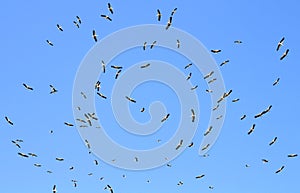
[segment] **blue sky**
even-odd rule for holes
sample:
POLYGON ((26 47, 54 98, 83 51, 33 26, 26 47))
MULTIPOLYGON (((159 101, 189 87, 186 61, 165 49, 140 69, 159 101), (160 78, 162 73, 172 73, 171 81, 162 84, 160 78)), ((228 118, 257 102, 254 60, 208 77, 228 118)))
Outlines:
MULTIPOLYGON (((99 14, 108 14, 107 5, 108 1, 68 2, 54 0, 45 2, 35 1, 18 2, 14 1, 2 1, 0 7, 1 29, 1 58, 0 85, 2 89, 0 107, 0 145, 2 152, 0 157, 1 189, 6 192, 50 192, 56 183, 58 192, 77 192, 108 191, 102 189, 109 183, 116 193, 121 192, 230 192, 234 193, 243 192, 295 192, 300 189, 296 179, 299 179, 299 157, 289 159, 286 155, 299 152, 299 131, 297 110, 300 106, 299 98, 300 94, 297 84, 300 80, 297 54, 300 50, 299 45, 299 2, 295 0, 279 1, 198 1, 141 1, 131 0, 124 2, 110 1, 115 11, 110 22, 101 18, 99 14), (113 62, 126 65, 153 58, 169 62, 182 69, 183 73, 193 72, 192 82, 200 86, 197 90, 201 113, 200 122, 194 141, 194 147, 188 148, 177 158, 171 162, 172 167, 165 166, 148 171, 128 171, 110 166, 88 152, 76 128, 64 126, 65 121, 75 124, 72 107, 72 92, 75 75, 82 59, 95 44, 91 35, 93 29, 97 30, 98 40, 120 29, 141 24, 166 24, 171 12, 176 6, 178 9, 174 16, 172 26, 188 32, 202 42, 207 49, 222 49, 220 54, 212 54, 217 64, 229 59, 229 63, 220 68, 227 89, 234 90, 227 101, 227 109, 224 125, 217 142, 209 152, 210 156, 205 158, 198 156, 198 148, 208 124, 211 106, 209 94, 205 92, 207 85, 198 71, 191 67, 189 72, 183 68, 189 62, 173 53, 159 49, 150 53, 134 50, 118 57, 113 62), (259 119, 253 119, 254 115, 265 109, 272 104, 271 111, 259 119), (18 152, 38 154, 37 158, 23 158, 17 155, 18 152), (72 22, 78 14, 83 22, 78 30, 72 22), (277 53, 276 48, 278 41, 285 36, 284 46, 277 53), (11 141, 17 139, 24 140, 19 150, 11 141), (290 50, 288 56, 280 62, 279 57, 286 49, 290 50), (156 20, 156 9, 160 9, 162 16, 161 23, 156 20), (58 92, 50 96, 49 84, 55 86, 58 92), (246 134, 254 122, 257 126, 251 135, 246 134), (5 122, 6 115, 14 122, 13 127, 5 122), (271 147, 267 144, 276 136, 278 141, 271 147), (21 83, 33 86, 33 91, 26 90, 21 83), (286 166, 280 174, 274 174, 282 165, 286 166), (72 186, 72 179, 78 180, 78 188, 72 186), (56 156, 65 158, 64 162, 55 161, 56 156), (47 38, 53 42, 53 48, 46 44, 47 38), (196 180, 195 176, 205 174, 205 178, 196 180), (63 26, 63 33, 56 28, 56 24, 63 26), (273 82, 280 77, 279 84, 273 87, 273 82), (234 40, 241 40, 243 44, 233 44, 234 40), (248 115, 244 121, 239 120, 243 114, 248 115), (230 101, 236 98, 241 98, 236 104, 230 101), (34 163, 42 164, 41 168, 33 167, 34 163), (270 163, 261 163, 263 158, 268 159, 270 163), (183 182, 183 186, 176 186, 179 181, 183 182), (74 166, 75 170, 69 171, 69 166, 74 166), (99 165, 94 164, 95 159, 99 160, 99 165), (52 170, 53 174, 48 174, 46 170, 52 170), (245 164, 251 165, 246 169, 245 164), (104 177, 103 182, 98 179, 104 177), (87 175, 92 172, 92 176, 87 175)), ((177 98, 172 90, 155 83, 147 83, 134 91, 133 95, 146 105, 155 100, 161 100, 172 113, 172 119, 155 135, 140 139, 122 134, 117 130, 106 130, 116 142, 132 148, 151 148, 157 146, 156 139, 169 140, 178 124, 179 111, 177 98)), ((111 115, 109 103, 96 97, 98 117, 104 117, 103 124, 109 127, 117 127, 117 123, 111 115), (101 110, 103 104, 106 110, 101 110)), ((142 115, 137 107, 130 106, 133 116, 142 123, 150 118, 146 113, 142 115)), ((107 77, 107 84, 102 87, 104 93, 109 93, 114 83, 107 77)), ((114 76, 114 71, 110 70, 110 75, 114 76)))

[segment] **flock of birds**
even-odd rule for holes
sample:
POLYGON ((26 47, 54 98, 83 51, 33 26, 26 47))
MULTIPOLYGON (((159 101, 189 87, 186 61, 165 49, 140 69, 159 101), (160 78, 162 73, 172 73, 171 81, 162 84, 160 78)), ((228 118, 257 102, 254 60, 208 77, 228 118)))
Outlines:
MULTIPOLYGON (((84 118, 79 118, 75 119, 83 124, 79 127, 87 127, 92 126, 92 120, 98 120, 94 113, 84 113, 84 118)), ((212 108, 213 111, 217 110, 221 102, 229 96, 233 92, 230 90, 220 97, 218 101, 217 100, 218 105, 212 108)), ((217 79, 212 77, 215 71, 211 71, 211 72, 204 76, 204 78, 207 82, 209 84, 213 83, 217 79)), ((104 94, 100 93, 101 86, 101 82, 97 81, 95 84, 95 89, 97 93, 101 98, 106 99, 108 98, 104 94)), ((255 115, 254 116, 255 119, 259 118, 270 112, 272 105, 269 105, 268 107, 255 115)), ((170 16, 166 25, 165 29, 168 30, 172 24, 173 17, 178 8, 174 8, 170 16)), ((38 155, 34 153, 28 153, 18 152, 18 155, 24 158, 37 157, 38 155)), ((112 65, 111 68, 116 70, 115 79, 119 77, 123 67, 119 66, 112 65)), ((22 139, 18 139, 10 141, 19 149, 21 149, 22 139)), ((81 17, 76 16, 76 20, 73 21, 74 24, 78 29, 82 23, 81 17)), ((277 46, 276 51, 279 51, 283 45, 285 39, 284 37, 278 42, 277 46)), ((106 4, 110 14, 112 15, 114 14, 114 10, 111 4, 110 3, 106 4)), ((288 55, 290 49, 286 49, 283 53, 279 59, 282 60, 288 55)), ((170 116, 170 112, 160 119, 161 123, 162 123, 168 120, 170 116)), ((54 94, 59 91, 52 85, 48 85, 50 86, 50 94, 54 94)), ((194 123, 196 116, 194 109, 191 109, 191 121, 194 123)), ((213 129, 210 125, 204 133, 204 137, 210 134, 213 129)), ((13 126, 14 124, 12 120, 9 117, 5 116, 5 120, 9 125, 13 126)), ((161 21, 162 15, 161 11, 157 8, 157 21, 161 21)), ((136 103, 137 101, 129 96, 124 96, 126 100, 132 103, 136 103)), ((30 91, 34 91, 33 87, 32 87, 25 83, 23 83, 24 88, 30 91)), ((249 135, 253 133, 255 129, 256 124, 253 124, 247 133, 249 135)), ((92 32, 92 37, 96 43, 98 41, 96 32, 94 29, 92 32)), ((181 139, 175 148, 177 150, 183 146, 184 141, 181 139)), ((102 14, 101 17, 111 22, 112 20, 111 16, 102 14)), ((282 172, 285 167, 284 164, 275 171, 276 174, 282 172)), ((113 193, 113 189, 108 183, 104 188, 104 190, 108 190, 113 193)), ((102 68, 102 72, 105 73, 106 71, 106 65, 104 61, 101 61, 102 68)), ((214 54, 218 54, 223 50, 217 49, 209 50, 214 54)), ((269 143, 270 146, 277 142, 277 137, 274 137, 269 143)), ((298 154, 294 153, 286 155, 290 158, 298 157, 298 154)), ((201 179, 205 177, 205 174, 202 174, 194 177, 197 179, 201 179)), ((51 192, 56 193, 58 188, 54 184, 51 192)), ((151 65, 148 63, 139 67, 143 69, 147 68, 151 65)), ((61 25, 57 24, 56 26, 59 31, 64 31, 61 25)), ((273 87, 279 83, 280 78, 277 78, 273 84, 273 87)), ((89 143, 87 139, 85 139, 85 143, 88 149, 91 148, 89 143)), ((72 182, 74 187, 77 187, 77 182, 79 181, 73 179, 72 182)), ((190 80, 193 74, 190 72, 185 80, 190 80)), ((68 122, 63 122, 67 126, 72 127, 75 125, 68 122)), ((56 161, 60 162, 64 161, 64 158, 56 157, 56 161)), ((183 69, 187 69, 192 66, 192 63, 188 63, 183 69)), ((157 42, 155 41, 150 45, 150 49, 153 49, 157 42)), ((142 45, 143 50, 146 50, 147 42, 144 42, 142 45)), ((201 148, 203 150, 207 149, 211 144, 207 144, 201 148)), ((55 46, 50 40, 45 41, 51 46, 55 46)), ((240 44, 243 42, 240 40, 235 40, 234 43, 236 44, 240 44)), ((219 65, 222 66, 230 62, 226 60, 219 65)), ((33 165, 36 167, 42 167, 42 164, 36 163, 33 165)), ((247 116, 245 114, 240 117, 240 120, 244 120, 247 116)), ((180 48, 180 40, 178 39, 176 43, 178 48, 180 48)), ((270 162, 266 159, 262 159, 263 164, 270 162)), ((184 182, 180 181, 176 184, 179 186, 183 185, 184 182)), ((232 102, 238 102, 240 98, 232 99, 232 102)), ((197 89, 198 85, 196 85, 190 89, 193 90, 197 89)), ((146 108, 142 107, 139 112, 144 112, 146 108)), ((206 89, 206 93, 211 93, 214 91, 206 89)), ((82 97, 87 98, 87 97, 82 91, 81 93, 82 97)), ((192 147, 194 142, 191 142, 187 147, 192 147)), ((98 161, 94 159, 94 164, 98 166, 98 161)), ((133 159, 138 163, 138 158, 136 157, 133 159)), ((72 165, 68 170, 73 170, 74 168, 72 165)), ((47 170, 47 173, 52 173, 52 170, 47 170)), ((209 186, 209 189, 214 189, 214 186, 209 186)), ((221 115, 216 119, 221 119, 223 115, 221 115)), ((171 167, 170 162, 166 166, 171 167)), ((245 167, 250 167, 250 165, 246 164, 245 167)), ((104 180, 104 177, 101 177, 100 180, 104 180)), ((204 157, 208 156, 208 154, 205 154, 204 157)), ((49 133, 53 133, 52 129, 49 133)), ((87 174, 92 176, 92 173, 87 174)), ((80 110, 80 107, 76 107, 80 110)), ((146 181, 150 183, 150 180, 146 181)))

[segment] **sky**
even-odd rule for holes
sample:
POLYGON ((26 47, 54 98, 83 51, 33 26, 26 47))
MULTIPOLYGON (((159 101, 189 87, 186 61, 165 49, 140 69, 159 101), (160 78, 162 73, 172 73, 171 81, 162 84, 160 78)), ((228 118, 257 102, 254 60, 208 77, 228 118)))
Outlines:
MULTIPOLYGON (((0 148, 1 191, 10 192, 51 192, 54 184, 57 188, 57 192, 109 192, 103 188, 108 184, 112 187, 115 193, 122 192, 221 192, 242 193, 259 192, 296 192, 300 190, 298 179, 300 166, 299 157, 289 158, 287 154, 300 154, 299 144, 298 113, 300 92, 297 84, 300 80, 297 54, 300 50, 299 23, 299 2, 295 0, 279 1, 236 1, 232 0, 198 1, 145 1, 129 0, 125 2, 115 1, 84 1, 64 2, 56 0, 43 2, 42 1, 1 1, 0 12, 2 29, 0 33, 1 55, 0 88, 2 87, 0 105, 0 148), (187 76, 189 72, 193 73, 190 80, 192 85, 198 85, 196 91, 200 107, 199 124, 193 140, 194 146, 186 149, 175 159, 170 161, 171 167, 165 165, 150 170, 134 171, 117 168, 103 161, 94 154, 89 154, 84 142, 78 130, 73 112, 72 102, 74 82, 80 65, 87 54, 96 44, 92 37, 92 31, 96 30, 99 45, 103 38, 119 30, 137 25, 152 24, 166 25, 173 8, 177 8, 171 26, 189 33, 204 45, 219 67, 227 91, 233 90, 226 100, 226 113, 222 118, 224 122, 219 138, 208 152, 208 157, 198 156, 198 150, 209 122, 212 103, 209 93, 205 92, 208 86, 201 73, 193 65, 187 69, 183 68, 191 61, 177 53, 157 46, 152 50, 142 50, 142 45, 119 55, 110 64, 125 66, 120 78, 132 64, 154 59, 167 62, 177 67, 187 76), (271 111, 256 120, 253 116, 271 106, 271 111), (37 154, 37 157, 22 158, 17 152, 37 154), (73 23, 77 15, 81 17, 82 23, 78 29, 73 23), (277 44, 285 36, 285 41, 280 50, 276 51, 277 44), (111 3, 115 13, 110 15, 106 4, 111 3), (157 21, 156 12, 159 8, 162 14, 161 22, 157 21), (111 22, 99 16, 105 13, 113 18, 111 22), (59 91, 50 95, 50 83, 59 91), (19 149, 11 140, 22 139, 19 149), (255 130, 250 135, 246 134, 252 125, 256 124, 255 130), (283 60, 279 59, 287 48, 290 52, 283 60), (222 49, 219 54, 210 53, 211 49, 222 49), (277 140, 271 147, 268 143, 276 136, 277 140), (24 89, 23 82, 30 86, 33 90, 24 89), (6 115, 14 124, 8 124, 5 119, 6 115), (55 24, 60 24, 64 31, 59 31, 55 24), (281 166, 285 166, 281 173, 275 173, 281 166), (54 159, 58 157, 65 158, 61 163, 54 159), (219 66, 224 60, 231 60, 225 65, 219 66), (77 188, 73 187, 72 179, 77 181, 77 188), (277 78, 281 78, 277 85, 272 85, 277 78), (73 127, 66 126, 64 122, 73 123, 73 127), (54 46, 49 46, 45 40, 53 42, 54 46), (206 175, 201 179, 194 178, 202 174, 206 175), (241 40, 242 44, 235 44, 234 40, 241 40), (263 163, 261 159, 268 159, 269 163, 263 163), (244 114, 248 116, 243 120, 239 119, 244 114), (176 185, 179 181, 184 183, 180 186, 176 185), (34 167, 37 162, 42 167, 34 167), (95 165, 94 160, 98 160, 99 164, 95 165), (238 98, 238 102, 231 101, 238 98), (54 172, 50 174, 46 170, 54 172)), ((116 142, 128 148, 147 150, 168 142, 176 130, 180 120, 181 110, 176 94, 170 87, 154 82, 146 82, 135 89, 131 96, 139 102, 128 105, 133 117, 140 122, 146 122, 151 118, 147 110, 154 100, 163 102, 170 116, 158 132, 148 136, 139 137, 125 132, 119 126, 113 115, 110 100, 104 100, 95 94, 95 106, 105 132, 116 142), (143 114, 139 111, 142 106, 146 110, 143 114)), ((110 97, 113 86, 118 81, 114 79, 115 71, 107 65, 107 72, 101 81, 101 91, 110 97)), ((113 151, 106 147, 102 147, 107 151, 113 151)))

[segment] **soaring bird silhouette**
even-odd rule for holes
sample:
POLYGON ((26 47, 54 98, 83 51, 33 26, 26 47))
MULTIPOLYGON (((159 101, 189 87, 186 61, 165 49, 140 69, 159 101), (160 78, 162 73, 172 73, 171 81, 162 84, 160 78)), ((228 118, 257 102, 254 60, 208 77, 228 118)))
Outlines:
POLYGON ((271 110, 272 106, 271 104, 266 110, 262 111, 262 112, 255 115, 254 118, 258 118, 267 113, 271 110))
POLYGON ((114 13, 113 8, 109 2, 108 5, 108 9, 112 15, 114 13))
POLYGON ((277 138, 276 136, 273 140, 272 138, 272 140, 269 144, 270 146, 274 144, 276 142, 277 138))
POLYGON ((80 17, 78 16, 76 16, 76 18, 79 24, 83 23, 82 22, 80 17))
POLYGON ((107 20, 112 21, 112 19, 107 15, 102 15, 100 16, 107 20))
POLYGON ((97 36, 99 35, 97 35, 95 30, 92 31, 92 36, 95 42, 97 42, 97 36))
POLYGON ((5 118, 6 122, 10 124, 11 125, 13 125, 13 123, 6 115, 5 118))
POLYGON ((253 124, 247 134, 250 135, 254 130, 256 125, 254 124, 253 124))
POLYGON ((157 18, 159 22, 161 19, 162 14, 161 13, 159 9, 157 9, 157 18))
POLYGON ((286 166, 282 166, 274 173, 280 173, 285 167, 286 166))
POLYGON ((282 60, 286 57, 289 52, 289 49, 287 49, 282 55, 280 58, 280 60, 282 60))
POLYGON ((284 37, 278 42, 276 50, 277 52, 281 47, 281 45, 282 47, 285 39, 284 37))
POLYGON ((49 40, 47 40, 45 41, 49 44, 47 45, 54 46, 54 44, 49 40))
POLYGON ((24 83, 23 82, 23 86, 28 90, 33 90, 33 88, 28 85, 24 83))
POLYGON ((58 30, 63 31, 62 25, 61 27, 58 23, 56 26, 57 26, 58 30))
POLYGON ((168 30, 169 28, 172 24, 172 17, 170 17, 168 21, 165 29, 168 30))

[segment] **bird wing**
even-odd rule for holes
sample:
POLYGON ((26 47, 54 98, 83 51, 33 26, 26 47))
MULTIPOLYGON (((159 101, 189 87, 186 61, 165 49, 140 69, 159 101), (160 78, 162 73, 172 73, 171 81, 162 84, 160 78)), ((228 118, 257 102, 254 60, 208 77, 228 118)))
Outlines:
POLYGON ((162 20, 161 19, 161 13, 159 9, 157 9, 157 14, 158 12, 157 17, 158 15, 158 21, 162 20))

